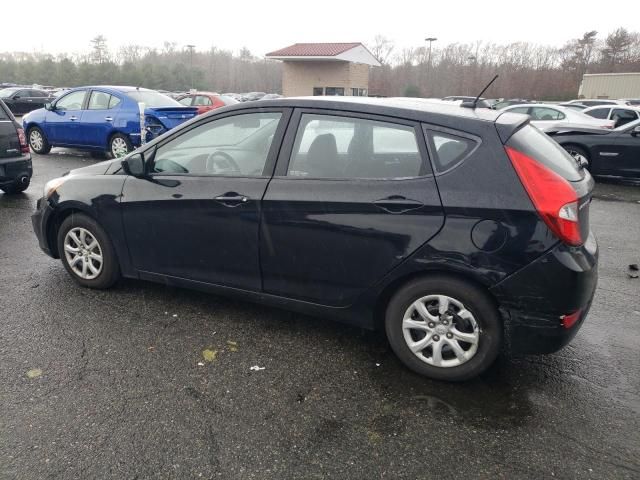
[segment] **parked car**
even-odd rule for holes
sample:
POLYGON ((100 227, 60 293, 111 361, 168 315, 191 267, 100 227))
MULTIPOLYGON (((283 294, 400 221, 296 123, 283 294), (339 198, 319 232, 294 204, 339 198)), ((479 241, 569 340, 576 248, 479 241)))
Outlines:
MULTIPOLYGON (((469 101, 470 102, 474 101, 476 97, 472 96, 446 96, 448 97, 443 97, 442 100, 449 101, 460 101, 465 102, 469 101)), ((479 100, 483 100, 485 99, 481 97, 479 100)))
POLYGON ((270 100, 283 98, 283 95, 274 93, 269 93, 271 94, 267 94, 260 98, 260 100, 270 100))
POLYGON ((499 101, 493 103, 492 108, 496 110, 500 110, 513 105, 521 105, 523 104, 536 103, 526 99, 508 99, 499 101))
POLYGON ((264 92, 250 92, 242 95, 243 99, 243 101, 254 101, 259 100, 263 97, 267 94, 264 92))
POLYGON ((21 115, 36 109, 42 108, 46 103, 50 102, 52 97, 46 91, 31 88, 15 87, 0 89, 0 98, 11 111, 14 115, 21 115))
POLYGON ((600 119, 594 118, 569 108, 562 107, 555 105, 531 104, 524 105, 514 105, 501 109, 506 112, 518 113, 530 115, 532 124, 540 128, 566 123, 582 125, 589 125, 604 128, 613 128, 615 122, 611 120, 600 119))
POLYGON ((138 102, 145 104, 145 133, 147 141, 152 139, 197 115, 197 108, 186 107, 174 100, 155 91, 142 88, 119 86, 92 86, 72 89, 48 104, 42 109, 34 111, 23 117, 23 123, 31 149, 37 154, 47 154, 53 146, 69 147, 110 154, 114 157, 121 157, 141 144, 140 116, 138 102))
POLYGON ((19 193, 27 189, 30 183, 33 171, 31 157, 23 128, 16 120, 12 113, 0 98, 0 190, 8 194, 19 193))
POLYGON ((594 106, 605 105, 622 105, 625 103, 619 100, 599 99, 575 99, 577 100, 572 100, 566 103, 577 103, 585 105, 588 107, 594 106))
POLYGON ((618 177, 636 179, 640 179, 640 119, 612 130, 606 130, 581 127, 564 128, 560 127, 549 128, 544 131, 549 135, 580 163, 584 165, 595 176, 618 177))
POLYGON ((634 121, 640 118, 640 109, 629 107, 605 105, 606 106, 599 106, 589 107, 582 111, 585 115, 600 119, 606 119, 614 121, 614 127, 618 127, 634 121))
POLYGON ((579 103, 560 103, 559 106, 572 109, 578 111, 582 111, 587 108, 590 108, 586 105, 579 103))
POLYGON ((640 99, 622 99, 623 102, 627 105, 632 106, 636 106, 636 107, 640 106, 640 99))
POLYGON ((125 158, 81 168, 47 183, 32 220, 42 250, 61 260, 73 279, 85 287, 108 288, 123 276, 232 295, 369 328, 383 328, 395 353, 411 369, 430 378, 462 381, 487 370, 503 347, 519 352, 551 353, 570 341, 585 319, 596 287, 598 250, 588 222, 593 179, 562 148, 529 123, 527 116, 450 105, 341 97, 337 99, 283 99, 236 105, 206 114, 163 135, 125 158))
POLYGON ((224 96, 217 93, 209 92, 195 92, 191 93, 186 93, 176 98, 177 101, 183 105, 188 106, 193 106, 197 108, 199 114, 205 113, 209 111, 229 105, 238 103, 238 101, 231 97, 224 96))

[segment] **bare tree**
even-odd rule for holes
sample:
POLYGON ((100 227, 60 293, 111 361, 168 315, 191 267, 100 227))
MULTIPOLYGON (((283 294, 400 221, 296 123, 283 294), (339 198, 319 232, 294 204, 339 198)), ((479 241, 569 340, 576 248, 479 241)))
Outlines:
POLYGON ((371 52, 376 59, 382 64, 386 64, 388 61, 394 48, 393 42, 389 39, 383 35, 379 34, 374 37, 374 41, 371 45, 371 52))

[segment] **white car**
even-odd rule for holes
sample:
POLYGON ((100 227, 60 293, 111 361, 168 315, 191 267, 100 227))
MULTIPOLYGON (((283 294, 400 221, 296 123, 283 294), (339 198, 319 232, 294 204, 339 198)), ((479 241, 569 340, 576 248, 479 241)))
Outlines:
POLYGON ((605 119, 614 121, 615 127, 619 127, 636 120, 640 117, 640 109, 634 107, 605 105, 603 106, 596 106, 587 108, 581 111, 583 114, 599 119, 605 119))
POLYGON ((570 108, 563 107, 556 105, 534 104, 522 104, 507 107, 501 110, 507 112, 520 113, 529 115, 532 118, 530 123, 537 127, 542 128, 566 123, 574 125, 596 126, 597 127, 610 129, 614 127, 614 121, 610 120, 594 118, 583 113, 570 108))

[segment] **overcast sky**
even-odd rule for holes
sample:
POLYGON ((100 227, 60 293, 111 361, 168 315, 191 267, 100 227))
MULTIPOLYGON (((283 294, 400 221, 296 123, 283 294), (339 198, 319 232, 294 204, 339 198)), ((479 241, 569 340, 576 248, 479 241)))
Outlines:
POLYGON ((600 39, 619 26, 640 31, 640 0, 621 0, 607 3, 591 0, 537 0, 521 1, 435 0, 409 1, 393 0, 360 2, 340 0, 302 1, 210 1, 191 0, 179 2, 164 0, 155 1, 115 0, 100 2, 80 0, 31 0, 27 6, 15 2, 16 16, 9 20, 8 5, 3 8, 3 20, 0 30, 0 51, 85 52, 90 50, 89 40, 98 34, 104 34, 112 51, 126 44, 160 47, 164 41, 174 41, 180 46, 195 43, 197 50, 206 50, 213 46, 236 51, 245 46, 258 56, 296 42, 370 42, 376 34, 382 34, 393 40, 397 48, 423 45, 426 36, 438 37, 438 45, 454 42, 491 41, 501 43, 525 41, 556 46, 589 30, 598 30, 600 39), (32 13, 25 16, 17 12, 25 9, 32 13))

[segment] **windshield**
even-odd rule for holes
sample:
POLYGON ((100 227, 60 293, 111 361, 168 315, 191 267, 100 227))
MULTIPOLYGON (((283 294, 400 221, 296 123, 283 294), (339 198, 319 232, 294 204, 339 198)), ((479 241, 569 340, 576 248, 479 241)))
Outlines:
POLYGON ((9 97, 18 90, 20 90, 17 88, 8 88, 0 90, 0 98, 7 98, 9 97))
POLYGON ((154 108, 165 107, 184 107, 184 105, 169 97, 158 92, 149 90, 141 90, 129 92, 126 95, 138 103, 143 102, 146 107, 154 108))

